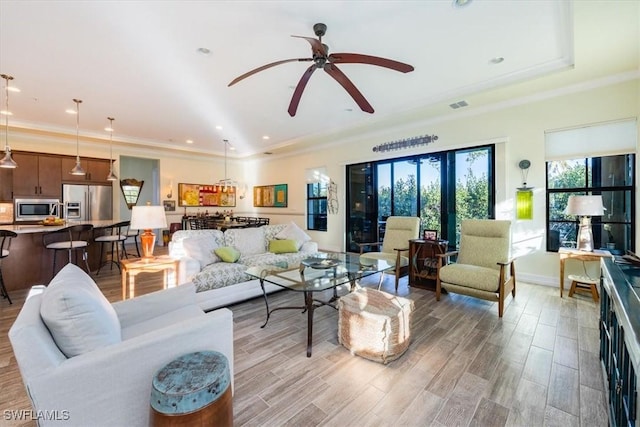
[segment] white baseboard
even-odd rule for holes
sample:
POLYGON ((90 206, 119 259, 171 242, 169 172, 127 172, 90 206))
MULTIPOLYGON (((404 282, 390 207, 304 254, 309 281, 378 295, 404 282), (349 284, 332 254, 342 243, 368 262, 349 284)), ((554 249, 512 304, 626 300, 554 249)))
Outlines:
POLYGON ((547 286, 559 288, 559 278, 554 276, 547 276, 525 273, 516 273, 516 280, 524 282, 534 284, 547 286))

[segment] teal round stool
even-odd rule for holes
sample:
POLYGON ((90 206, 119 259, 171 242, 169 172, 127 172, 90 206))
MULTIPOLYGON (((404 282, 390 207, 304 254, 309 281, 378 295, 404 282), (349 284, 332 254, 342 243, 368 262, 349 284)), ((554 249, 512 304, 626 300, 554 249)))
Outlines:
POLYGON ((224 355, 215 351, 201 351, 184 355, 170 362, 158 371, 153 378, 151 396, 151 425, 159 427, 180 426, 233 426, 233 412, 230 375, 228 361, 224 355))

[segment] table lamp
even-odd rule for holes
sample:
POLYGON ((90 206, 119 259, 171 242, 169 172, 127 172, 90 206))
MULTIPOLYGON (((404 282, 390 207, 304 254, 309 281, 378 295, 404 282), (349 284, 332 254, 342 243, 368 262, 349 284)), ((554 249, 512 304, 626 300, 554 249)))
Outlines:
POLYGON ((145 206, 133 206, 131 219, 130 228, 134 230, 144 230, 140 237, 143 254, 143 259, 149 259, 153 258, 153 251, 155 244, 156 235, 152 231, 153 229, 166 228, 167 226, 166 218, 163 206, 155 206, 147 205, 145 206))
POLYGON ((604 214, 604 209, 601 195, 582 195, 580 196, 569 196, 567 206, 565 210, 565 214, 574 215, 581 217, 579 227, 577 238, 577 249, 583 251, 592 252, 594 248, 591 221, 591 216, 600 216, 604 214))

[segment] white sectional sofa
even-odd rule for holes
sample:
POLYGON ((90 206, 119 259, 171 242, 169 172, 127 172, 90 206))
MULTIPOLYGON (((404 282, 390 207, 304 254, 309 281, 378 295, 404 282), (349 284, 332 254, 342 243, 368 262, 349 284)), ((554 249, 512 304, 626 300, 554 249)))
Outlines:
MULTIPOLYGON (((194 282, 197 291, 196 298, 201 308, 207 311, 262 295, 262 290, 258 280, 253 280, 245 274, 247 267, 255 266, 296 267, 303 259, 316 255, 318 251, 317 243, 310 240, 309 236, 293 223, 285 224, 268 225, 256 228, 228 229, 224 232, 217 230, 181 230, 175 232, 169 245, 169 255, 180 259, 180 272, 179 283, 194 282), (235 262, 225 262, 215 255, 215 250, 221 248, 233 248, 239 252, 240 258, 235 262), (269 252, 270 246, 273 251, 280 252, 287 243, 295 244, 295 251, 291 246, 282 253, 269 252)), ((275 285, 266 284, 265 288, 268 293, 283 289, 275 285)))

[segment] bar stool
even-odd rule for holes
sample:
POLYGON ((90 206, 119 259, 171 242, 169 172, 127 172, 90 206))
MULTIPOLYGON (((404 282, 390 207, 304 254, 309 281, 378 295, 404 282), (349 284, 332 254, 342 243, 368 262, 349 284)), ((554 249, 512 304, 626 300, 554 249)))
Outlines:
POLYGON ((599 295, 598 291, 597 286, 599 279, 594 279, 587 276, 573 275, 568 275, 569 280, 571 280, 571 285, 569 293, 569 297, 573 296, 574 292, 590 292, 595 302, 599 302, 599 295))
POLYGON ((78 252, 81 252, 83 258, 87 273, 90 274, 90 269, 88 263, 87 248, 90 242, 91 232, 93 229, 93 224, 84 224, 80 225, 74 225, 50 232, 43 235, 43 244, 45 248, 54 251, 53 258, 53 276, 56 272, 56 256, 59 251, 68 251, 68 262, 71 263, 72 253, 76 253, 76 264, 78 264, 78 252))
POLYGON ((127 229, 125 233, 124 233, 128 239, 129 238, 133 237, 134 242, 136 250, 136 254, 139 259, 140 257, 140 253, 138 241, 138 237, 140 233, 140 230, 131 230, 128 226, 127 229))
POLYGON ((9 248, 11 243, 11 239, 17 237, 17 234, 14 232, 6 230, 0 230, 0 293, 2 297, 8 299, 10 305, 12 303, 11 299, 5 286, 2 273, 2 260, 9 256, 9 248))
POLYGON ((116 265, 120 272, 120 266, 119 262, 121 257, 128 258, 124 243, 127 238, 126 229, 130 226, 130 221, 123 221, 107 226, 98 228, 94 228, 94 241, 100 243, 100 261, 101 263, 96 273, 98 275, 102 266, 108 263, 116 265), (111 245, 111 253, 109 261, 102 262, 105 243, 111 245), (95 230, 102 230, 104 234, 99 236, 95 236, 95 230), (114 248, 115 250, 116 257, 114 260, 114 248), (120 249, 122 249, 122 253, 121 255, 120 249))

